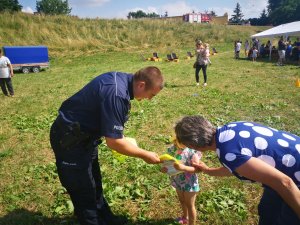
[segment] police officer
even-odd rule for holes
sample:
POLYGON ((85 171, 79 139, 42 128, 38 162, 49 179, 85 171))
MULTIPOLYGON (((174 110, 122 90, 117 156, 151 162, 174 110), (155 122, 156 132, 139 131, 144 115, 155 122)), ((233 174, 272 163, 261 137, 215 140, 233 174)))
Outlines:
POLYGON ((143 159, 145 162, 153 164, 161 162, 157 154, 137 147, 123 138, 123 134, 124 124, 127 120, 130 109, 130 100, 135 99, 139 100, 146 99, 150 100, 160 92, 163 87, 163 77, 160 70, 156 67, 147 67, 137 71, 134 75, 130 74, 118 72, 108 72, 97 77, 75 94, 63 102, 59 110, 59 114, 51 127, 50 136, 50 140, 56 159, 56 164, 59 177, 62 184, 68 192, 74 205, 75 214, 82 225, 121 225, 126 223, 126 219, 114 215, 111 211, 103 195, 101 172, 98 160, 98 146, 100 138, 104 137, 108 147, 126 155, 143 159))

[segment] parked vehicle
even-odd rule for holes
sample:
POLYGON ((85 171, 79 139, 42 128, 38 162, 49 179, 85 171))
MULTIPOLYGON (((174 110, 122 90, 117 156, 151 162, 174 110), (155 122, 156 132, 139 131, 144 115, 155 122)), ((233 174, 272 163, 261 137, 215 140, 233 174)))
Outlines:
POLYGON ((24 73, 28 73, 31 71, 35 73, 39 73, 41 69, 49 68, 49 63, 48 48, 45 46, 4 46, 3 49, 4 55, 10 59, 13 69, 13 70, 17 70, 22 72, 24 73))

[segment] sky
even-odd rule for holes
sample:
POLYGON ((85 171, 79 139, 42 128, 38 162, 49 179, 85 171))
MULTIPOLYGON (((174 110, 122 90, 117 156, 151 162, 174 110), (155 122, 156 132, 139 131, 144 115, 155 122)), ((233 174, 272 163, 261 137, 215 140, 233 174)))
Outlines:
MULTIPOLYGON (((266 8, 268 0, 205 0, 207 1, 199 0, 150 0, 152 1, 146 0, 68 0, 70 9, 72 7, 71 15, 75 15, 81 18, 102 18, 111 19, 115 18, 126 19, 129 12, 134 12, 141 10, 147 13, 151 13, 153 12, 160 15, 165 15, 165 12, 168 12, 168 16, 181 16, 186 13, 197 12, 213 11, 216 12, 217 16, 221 16, 227 12, 230 19, 236 6, 237 2, 241 5, 241 10, 244 16, 243 19, 254 18, 258 18, 263 10, 266 8)), ((36 10, 36 0, 18 0, 23 7, 22 11, 32 13, 36 10)))

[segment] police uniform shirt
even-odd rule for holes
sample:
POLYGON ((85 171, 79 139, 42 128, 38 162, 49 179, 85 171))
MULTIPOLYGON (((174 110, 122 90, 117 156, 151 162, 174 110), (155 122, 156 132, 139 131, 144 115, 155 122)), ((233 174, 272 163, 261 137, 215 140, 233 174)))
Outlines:
POLYGON ((82 131, 98 137, 123 138, 124 123, 128 120, 128 115, 130 108, 130 100, 134 99, 133 92, 133 75, 131 74, 116 72, 108 72, 95 78, 78 92, 64 102, 60 108, 59 113, 64 120, 68 123, 75 122, 79 122, 82 131))
POLYGON ((255 157, 284 173, 292 179, 299 188, 300 186, 300 137, 287 132, 278 130, 255 123, 245 122, 233 122, 217 129, 216 136, 216 151, 220 161, 223 165, 231 171, 234 175, 243 180, 247 179, 238 175, 235 171, 237 168, 247 162, 251 157, 255 157))

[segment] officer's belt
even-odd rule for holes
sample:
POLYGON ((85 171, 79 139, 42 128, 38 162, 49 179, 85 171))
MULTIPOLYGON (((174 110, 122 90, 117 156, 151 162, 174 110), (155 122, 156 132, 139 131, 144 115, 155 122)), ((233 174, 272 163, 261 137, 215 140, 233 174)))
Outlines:
POLYGON ((69 149, 75 146, 80 143, 88 144, 93 141, 93 136, 85 132, 82 132, 80 128, 80 123, 78 122, 69 122, 65 121, 59 114, 55 122, 57 126, 62 134, 60 142, 62 148, 67 149, 69 149))

